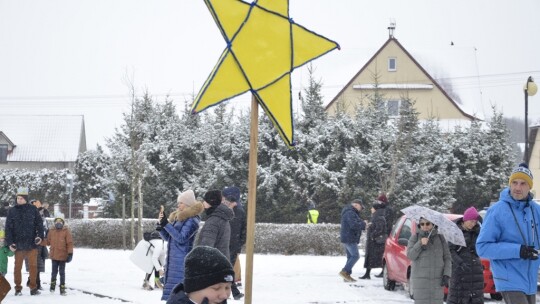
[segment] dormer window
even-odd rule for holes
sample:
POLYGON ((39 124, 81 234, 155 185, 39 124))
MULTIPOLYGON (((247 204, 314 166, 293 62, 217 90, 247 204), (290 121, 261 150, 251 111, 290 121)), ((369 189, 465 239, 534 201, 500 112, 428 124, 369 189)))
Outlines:
POLYGON ((397 69, 397 64, 396 59, 395 57, 392 57, 388 58, 388 71, 396 71, 397 69))

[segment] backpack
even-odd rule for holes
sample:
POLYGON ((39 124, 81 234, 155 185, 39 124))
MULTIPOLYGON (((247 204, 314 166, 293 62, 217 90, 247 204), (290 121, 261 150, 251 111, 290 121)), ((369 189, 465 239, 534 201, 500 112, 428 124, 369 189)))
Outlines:
POLYGON ((159 232, 155 231, 151 231, 153 232, 144 232, 143 235, 143 239, 149 242, 154 239, 161 239, 159 232))
POLYGON ((147 250, 146 255, 148 255, 153 248, 154 246, 150 241, 154 239, 161 239, 161 237, 158 231, 153 231, 151 232, 143 232, 143 239, 149 243, 150 245, 147 250))

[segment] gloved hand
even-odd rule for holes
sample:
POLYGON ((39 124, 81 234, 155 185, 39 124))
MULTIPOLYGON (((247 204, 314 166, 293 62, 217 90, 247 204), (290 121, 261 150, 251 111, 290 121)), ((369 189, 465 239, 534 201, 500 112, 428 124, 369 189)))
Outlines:
POLYGON ((462 272, 467 273, 471 271, 471 265, 468 264, 464 262, 462 262, 458 267, 462 272))
POLYGON ((160 224, 161 228, 165 227, 168 222, 167 214, 164 212, 163 211, 163 216, 160 221, 160 224))
POLYGON ((449 285, 449 281, 450 277, 446 275, 443 275, 442 279, 441 280, 441 287, 448 287, 449 285))
POLYGON ((69 253, 66 261, 68 263, 72 261, 73 253, 69 253))
POLYGON ((527 259, 534 260, 538 259, 538 251, 535 250, 534 247, 531 246, 521 245, 520 252, 520 257, 523 259, 527 259))

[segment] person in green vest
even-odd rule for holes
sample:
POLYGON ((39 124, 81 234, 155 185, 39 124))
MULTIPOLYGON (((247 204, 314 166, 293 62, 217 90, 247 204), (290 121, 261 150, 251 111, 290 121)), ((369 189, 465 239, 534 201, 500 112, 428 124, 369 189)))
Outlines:
POLYGON ((319 212, 316 208, 315 204, 312 202, 310 202, 307 215, 307 223, 310 224, 316 224, 318 220, 319 212))

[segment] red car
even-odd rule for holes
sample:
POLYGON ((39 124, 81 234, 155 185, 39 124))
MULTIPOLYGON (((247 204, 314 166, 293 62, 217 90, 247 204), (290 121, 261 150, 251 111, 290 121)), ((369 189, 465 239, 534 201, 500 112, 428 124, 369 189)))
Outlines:
MULTIPOLYGON (((403 215, 394 226, 390 235, 387 239, 385 245, 385 249, 383 257, 383 285, 386 290, 394 290, 396 283, 403 284, 412 299, 413 297, 413 289, 409 280, 411 272, 411 261, 407 258, 406 253, 408 241, 411 235, 416 233, 417 225, 413 220, 403 215)), ((490 294, 491 298, 497 300, 502 300, 502 295, 496 292, 492 274, 490 268, 490 264, 489 260, 481 259, 484 269, 483 273, 484 277, 484 293, 490 294)), ((454 220, 462 216, 456 214, 445 214, 450 220, 454 220)), ((445 287, 445 296, 448 291, 445 287)))

